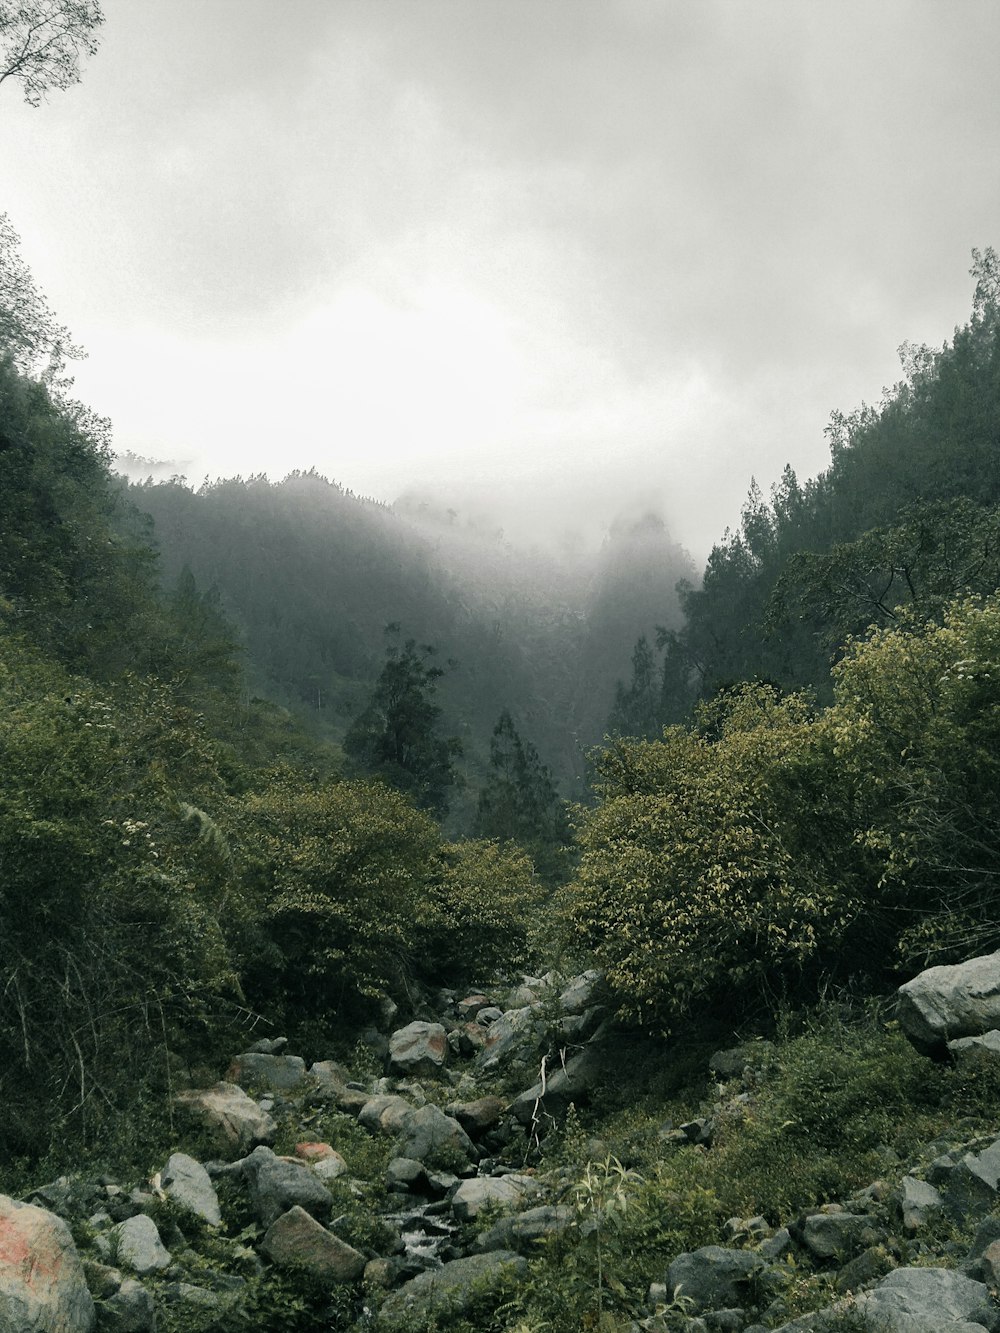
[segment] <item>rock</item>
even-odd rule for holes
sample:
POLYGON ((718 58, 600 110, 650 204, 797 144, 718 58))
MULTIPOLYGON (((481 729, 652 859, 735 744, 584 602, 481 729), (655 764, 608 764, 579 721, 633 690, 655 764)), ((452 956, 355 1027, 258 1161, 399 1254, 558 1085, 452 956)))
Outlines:
POLYGON ((118 1224, 111 1232, 112 1251, 119 1266, 141 1276, 159 1272, 168 1267, 172 1261, 171 1254, 164 1245, 154 1222, 149 1216, 140 1213, 118 1224))
POLYGON ((531 1124, 536 1115, 536 1103, 543 1115, 556 1116, 564 1114, 571 1102, 583 1102, 597 1082, 600 1068, 598 1057, 592 1049, 586 1049, 566 1062, 565 1066, 558 1065, 548 1073, 544 1084, 540 1081, 517 1096, 511 1105, 511 1113, 518 1122, 525 1125, 531 1124))
POLYGON ((459 1018, 465 1021, 473 1019, 477 1016, 479 1012, 490 1007, 491 1003, 487 996, 478 993, 467 996, 456 1005, 459 1018))
POLYGON ((534 1025, 540 1011, 538 1005, 530 1005, 517 1009, 509 1009, 486 1030, 486 1044, 476 1057, 475 1066, 481 1070, 494 1070, 519 1056, 523 1057, 534 1045, 534 1025))
POLYGON ((244 1170, 250 1185, 251 1200, 257 1216, 263 1226, 268 1227, 285 1211, 296 1206, 318 1218, 325 1219, 331 1215, 333 1204, 333 1198, 313 1170, 299 1162, 277 1156, 268 1147, 260 1146, 244 1161, 244 1170))
POLYGON ((350 1081, 350 1073, 344 1067, 333 1061, 316 1062, 309 1068, 308 1077, 310 1083, 309 1100, 314 1103, 330 1102, 336 1104, 345 1092, 350 1081))
POLYGON ((964 963, 929 968, 899 988, 897 995, 897 1016, 902 1030, 913 1045, 925 1055, 942 1055, 949 1041, 964 1037, 980 1035, 1000 1027, 1000 952, 974 958, 964 963))
POLYGON ((896 1264, 885 1248, 879 1246, 866 1249, 841 1268, 836 1277, 835 1285, 838 1292, 844 1294, 857 1291, 893 1269, 896 1264))
POLYGON ((501 1098, 494 1096, 484 1096, 471 1102, 453 1103, 446 1107, 447 1114, 457 1120, 470 1135, 477 1135, 490 1130, 500 1123, 504 1113, 505 1104, 501 1098))
POLYGON ((255 1054, 278 1055, 284 1051, 288 1044, 288 1038, 284 1036, 279 1036, 271 1039, 264 1038, 257 1041, 248 1048, 248 1052, 255 1054))
POLYGON ((411 1102, 396 1094, 381 1094, 367 1099, 358 1116, 359 1123, 372 1134, 382 1133, 393 1136, 398 1135, 403 1129, 409 1117, 416 1110, 411 1102))
POLYGON ((338 1151, 332 1149, 331 1154, 320 1159, 312 1164, 312 1173, 325 1183, 339 1178, 347 1173, 349 1169, 346 1160, 338 1151))
POLYGON ((874 1235, 870 1219, 862 1215, 847 1213, 818 1213, 807 1216, 799 1229, 801 1242, 815 1258, 822 1260, 837 1260, 843 1262, 864 1245, 873 1243, 881 1237, 874 1235))
POLYGON ((152 1294, 136 1279, 125 1278, 115 1293, 111 1294, 100 1306, 100 1333, 154 1333, 156 1326, 156 1309, 152 1294))
POLYGON ((226 1076, 227 1080, 244 1088, 256 1088, 279 1092, 291 1091, 297 1088, 304 1082, 306 1075, 305 1062, 301 1057, 252 1052, 248 1052, 234 1057, 226 1076))
POLYGON ((446 1032, 442 1024, 416 1021, 392 1033, 389 1042, 389 1067, 392 1072, 402 1075, 433 1076, 440 1073, 447 1059, 448 1049, 446 1032))
POLYGON ((980 1153, 966 1153, 958 1162, 948 1176, 944 1191, 946 1206, 957 1218, 964 1219, 978 1212, 989 1212, 996 1201, 998 1187, 1000 1183, 1000 1138, 980 1153))
POLYGON ((515 1250, 519 1252, 529 1252, 547 1237, 562 1233, 572 1224, 573 1212, 569 1207, 561 1205, 542 1205, 501 1219, 486 1231, 477 1236, 476 1249, 481 1252, 496 1250, 515 1250))
POLYGON ((904 1229, 912 1233, 926 1225, 929 1215, 938 1211, 942 1208, 944 1201, 938 1190, 932 1185, 911 1175, 906 1175, 901 1183, 899 1200, 904 1229))
POLYGON ((278 1267, 292 1267, 303 1268, 319 1281, 330 1284, 355 1281, 364 1272, 366 1261, 364 1256, 325 1228, 300 1206, 295 1206, 274 1221, 263 1238, 260 1248, 278 1267))
POLYGON ((95 1322, 94 1302, 86 1283, 83 1266, 66 1223, 47 1210, 0 1195, 0 1330, 4 1333, 89 1333, 95 1322))
POLYGON ((487 1006, 479 1011, 476 1018, 478 1026, 482 1028, 489 1027, 503 1017, 503 1011, 495 1006, 487 1006))
POLYGON ((182 1208, 200 1218, 210 1226, 217 1227, 221 1225, 222 1220, 218 1197, 205 1168, 193 1158, 183 1153, 173 1153, 160 1173, 160 1183, 166 1194, 182 1208))
POLYGON ((667 1275, 667 1284, 673 1298, 685 1298, 693 1303, 693 1309, 698 1312, 738 1305, 746 1297, 749 1284, 766 1266, 761 1256, 753 1251, 731 1249, 710 1245, 695 1251, 681 1254, 670 1264, 667 1275))
POLYGON ((947 1049, 955 1064, 960 1067, 977 1058, 986 1058, 992 1060, 1000 1059, 1000 1030, 993 1029, 980 1035, 957 1038, 947 1043, 947 1049))
POLYGON ((596 1003, 603 979, 601 973, 595 969, 589 969, 570 980, 559 997, 559 1005, 565 1015, 581 1014, 596 1003))
POLYGON ((277 1133, 277 1126, 271 1116, 264 1111, 236 1084, 221 1082, 209 1089, 183 1091, 175 1095, 174 1104, 209 1131, 217 1150, 230 1158, 247 1154, 258 1144, 273 1143, 277 1133))
POLYGON ((386 1170, 386 1180, 389 1187, 397 1186, 407 1191, 415 1190, 426 1184, 426 1177, 425 1168, 422 1162, 412 1158, 400 1156, 392 1159, 388 1164, 386 1170))
POLYGON ((507 1175, 500 1177, 475 1177, 461 1182, 451 1200, 452 1212, 457 1219, 463 1222, 473 1220, 487 1204, 495 1204, 504 1207, 516 1207, 527 1193, 538 1188, 530 1177, 515 1175, 507 1175))
POLYGON ((509 1251, 491 1251, 446 1262, 439 1268, 430 1269, 411 1279, 388 1297, 382 1308, 382 1313, 389 1316, 408 1314, 413 1318, 428 1316, 437 1308, 445 1307, 450 1315, 460 1315, 478 1289, 489 1283, 522 1278, 527 1274, 527 1260, 509 1251))
POLYGON ((974 1281, 954 1271, 940 1268, 907 1267, 897 1269, 882 1280, 874 1289, 855 1298, 856 1308, 860 1311, 867 1326, 891 1333, 981 1333, 985 1325, 976 1317, 988 1305, 988 1291, 985 1285, 974 1281))
POLYGON ((443 1165, 453 1168, 457 1165, 464 1165, 478 1158, 479 1154, 459 1122, 444 1113, 434 1105, 428 1104, 412 1112, 407 1118, 399 1138, 399 1152, 401 1156, 436 1165, 443 1165))

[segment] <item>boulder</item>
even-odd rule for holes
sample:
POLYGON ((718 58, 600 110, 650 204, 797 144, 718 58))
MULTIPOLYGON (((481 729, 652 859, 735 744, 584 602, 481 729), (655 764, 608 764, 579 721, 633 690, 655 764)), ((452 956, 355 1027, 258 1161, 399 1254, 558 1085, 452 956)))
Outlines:
POLYGON ((534 1181, 529 1177, 512 1174, 499 1177, 475 1177, 461 1182, 451 1199, 452 1212, 459 1221, 469 1221, 475 1218, 481 1210, 489 1204, 509 1208, 516 1207, 529 1191, 537 1189, 534 1181))
POLYGON ((860 1249, 877 1241, 880 1237, 874 1233, 870 1219, 862 1215, 843 1212, 813 1214, 804 1219, 799 1230, 799 1236, 803 1245, 817 1259, 844 1262, 860 1249))
POLYGON ((977 1058, 993 1061, 1000 1059, 1000 1030, 993 1029, 980 1035, 958 1038, 947 1042, 947 1050, 953 1061, 959 1067, 977 1058))
POLYGON ((450 1315, 460 1315, 476 1291, 487 1284, 522 1278, 527 1274, 527 1260, 509 1251, 492 1251, 450 1261, 437 1268, 430 1269, 411 1279, 389 1296, 382 1308, 382 1313, 391 1316, 408 1314, 411 1318, 430 1319, 434 1311, 443 1307, 450 1315))
POLYGON ((579 1015, 594 1005, 599 997, 603 979, 602 975, 597 969, 589 969, 570 980, 559 996, 559 1005, 565 1015, 579 1015))
POLYGON ((304 1082, 306 1075, 306 1064, 300 1057, 256 1052, 247 1052, 235 1057, 231 1063, 226 1075, 227 1081, 245 1088, 255 1088, 278 1092, 286 1092, 297 1088, 304 1082))
POLYGON ((405 1027, 393 1032, 389 1040, 389 1068, 394 1073, 405 1076, 433 1076, 440 1073, 446 1061, 448 1053, 447 1035, 443 1025, 436 1023, 414 1021, 405 1027))
POLYGON ((403 1129, 408 1119, 415 1109, 412 1103, 399 1095, 386 1093, 367 1098, 358 1116, 359 1123, 372 1134, 383 1133, 392 1136, 398 1135, 403 1129))
POLYGON ((304 1269, 320 1282, 331 1284, 354 1281, 363 1274, 366 1263, 365 1257, 351 1246, 325 1228, 300 1206, 294 1206, 273 1222, 263 1238, 260 1248, 269 1259, 278 1266, 304 1269))
POLYGON ((175 1105, 208 1131, 217 1150, 229 1158, 247 1155, 256 1145, 273 1143, 277 1133, 277 1125, 268 1113, 264 1111, 236 1084, 221 1082, 208 1089, 182 1091, 175 1096, 175 1105))
POLYGON ((47 1210, 0 1195, 0 1330, 4 1333, 90 1333, 95 1321, 94 1303, 86 1283, 82 1264, 66 1223, 47 1210))
POLYGON ((400 1155, 422 1162, 438 1163, 451 1167, 461 1166, 477 1159, 479 1155, 465 1131, 457 1120, 445 1114, 436 1106, 428 1104, 409 1114, 399 1135, 398 1150, 400 1155))
POLYGON ((944 1201, 940 1193, 932 1184, 908 1174, 903 1179, 900 1189, 899 1201, 904 1229, 911 1233, 916 1231, 925 1225, 931 1215, 940 1211, 944 1201))
POLYGON ((898 1268, 881 1280, 874 1289, 855 1298, 856 1309, 861 1312, 866 1326, 884 1333, 982 1333, 987 1325, 980 1320, 980 1314, 985 1315, 989 1298, 987 1286, 952 1270, 926 1267, 898 1268))
POLYGON ((200 1218, 210 1226, 219 1227, 222 1221, 218 1197, 205 1168, 193 1158, 183 1153, 173 1153, 160 1173, 160 1183, 165 1193, 180 1207, 200 1218))
POLYGON ((1000 1027, 1000 951, 961 963, 929 968, 898 989, 897 1014, 902 1031, 914 1046, 925 1055, 942 1056, 949 1041, 964 1037, 981 1035, 1000 1027))
POLYGON ((339 1152, 332 1150, 330 1155, 322 1158, 312 1164, 312 1171, 322 1182, 328 1182, 336 1179, 346 1174, 349 1168, 347 1162, 339 1152))
POLYGON ((995 1204, 1000 1183, 1000 1138, 981 1152, 964 1154, 948 1175, 944 1191, 945 1202, 949 1210, 961 1220, 973 1215, 990 1211, 995 1204))
POLYGON ((243 1162, 244 1171, 250 1187, 251 1200, 257 1216, 263 1226, 268 1227, 283 1213, 296 1206, 318 1218, 325 1219, 331 1215, 333 1204, 332 1196, 312 1169, 297 1161, 275 1155, 268 1147, 260 1146, 243 1162))
POLYGON ((476 1238, 476 1249, 481 1252, 496 1250, 514 1250, 520 1252, 529 1252, 545 1239, 563 1233, 572 1223, 574 1214, 572 1209, 564 1205, 542 1205, 501 1219, 476 1238))
POLYGON ((324 1061, 315 1063, 309 1068, 308 1075, 311 1086, 309 1101, 321 1104, 327 1102, 337 1104, 345 1092, 351 1079, 349 1071, 335 1061, 324 1061))
POLYGON ((529 1052, 534 1060, 535 1021, 540 1017, 538 1004, 531 1004, 521 1008, 508 1010, 487 1028, 485 1045, 476 1057, 475 1066, 482 1070, 493 1070, 517 1058, 525 1058, 529 1052))
POLYGON ((710 1245, 695 1251, 681 1254, 670 1264, 667 1275, 667 1285, 673 1298, 685 1298, 696 1312, 740 1305, 744 1302, 750 1281, 766 1267, 764 1260, 755 1252, 710 1245))
POLYGON ((140 1213, 118 1224, 111 1232, 111 1246, 118 1266, 142 1277, 167 1269, 172 1261, 171 1255, 161 1240, 157 1227, 150 1217, 140 1213))
POLYGON ((501 1098, 494 1096, 483 1096, 471 1102, 449 1104, 446 1109, 448 1115, 456 1119, 470 1135, 477 1135, 488 1131, 499 1124, 504 1114, 505 1104, 501 1098))
POLYGON ((511 1106, 511 1113, 520 1124, 529 1125, 535 1117, 537 1104, 547 1116, 563 1115, 571 1102, 583 1102, 598 1080, 599 1061, 595 1051, 587 1049, 569 1059, 565 1065, 557 1065, 547 1073, 544 1084, 540 1081, 517 1096, 511 1106))
POLYGON ((99 1324, 101 1333, 154 1333, 156 1326, 156 1309, 152 1294, 137 1279, 125 1278, 116 1291, 100 1304, 99 1324))

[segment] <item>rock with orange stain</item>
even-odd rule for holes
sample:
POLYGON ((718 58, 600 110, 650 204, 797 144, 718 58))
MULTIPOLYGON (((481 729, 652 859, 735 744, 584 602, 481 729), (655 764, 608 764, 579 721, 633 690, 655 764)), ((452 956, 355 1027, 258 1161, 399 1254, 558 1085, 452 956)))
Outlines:
POLYGON ((90 1333, 95 1321, 94 1303, 85 1281, 83 1267, 68 1228, 60 1218, 42 1208, 17 1202, 0 1194, 0 1330, 21 1333, 90 1333))

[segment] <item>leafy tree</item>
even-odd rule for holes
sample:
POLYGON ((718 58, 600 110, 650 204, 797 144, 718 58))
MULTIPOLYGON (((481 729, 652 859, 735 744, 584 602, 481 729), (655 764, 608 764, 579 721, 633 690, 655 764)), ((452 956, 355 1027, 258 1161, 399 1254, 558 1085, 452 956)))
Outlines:
MULTIPOLYGON (((408 639, 403 645, 393 644, 387 650, 387 658, 367 706, 351 726, 344 740, 344 750, 364 772, 381 778, 413 797, 417 805, 441 816, 447 811, 448 793, 457 778, 452 760, 462 752, 458 738, 442 738, 437 731, 441 710, 432 697, 444 669, 434 663, 434 649, 427 644, 418 649, 415 639, 408 639)), ((398 626, 389 626, 389 633, 398 634, 398 626)))
POLYGON ((736 993, 747 1001, 796 982, 834 946, 850 913, 849 889, 832 875, 821 832, 832 798, 820 779, 827 776, 809 702, 798 696, 781 699, 765 686, 747 686, 702 713, 699 728, 669 727, 659 742, 620 740, 597 756, 599 806, 582 821, 580 873, 569 894, 569 919, 575 941, 593 950, 627 1012, 651 1024, 664 1024, 696 1005, 731 1004, 736 993))
POLYGON ((95 54, 98 47, 97 30, 104 20, 98 0, 0 0, 0 84, 9 79, 20 82, 26 103, 37 108, 50 89, 63 90, 80 82, 80 60, 82 56, 95 54))
POLYGON ((520 737, 509 711, 504 708, 493 731, 490 748, 490 771, 478 799, 475 830, 480 837, 514 841, 529 852, 543 878, 549 883, 561 878, 567 868, 570 836, 565 804, 560 798, 548 768, 542 763, 534 745, 520 737))
POLYGON ((653 650, 644 634, 637 641, 632 656, 632 679, 627 687, 619 680, 616 689, 615 707, 609 720, 609 731, 616 735, 655 738, 662 726, 662 704, 663 680, 653 650))

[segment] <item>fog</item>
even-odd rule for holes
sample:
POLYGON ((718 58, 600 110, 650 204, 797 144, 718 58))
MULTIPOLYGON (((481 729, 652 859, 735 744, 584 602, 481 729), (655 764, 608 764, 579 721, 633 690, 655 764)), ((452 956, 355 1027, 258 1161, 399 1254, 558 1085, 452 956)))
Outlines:
POLYGON ((76 371, 79 395, 113 420, 118 449, 165 461, 190 478, 315 468, 357 492, 390 502, 416 490, 525 544, 594 549, 622 508, 648 500, 699 561, 738 515, 752 476, 766 489, 788 461, 803 478, 825 466, 828 413, 876 400, 897 375, 896 347, 905 340, 940 345, 969 313, 969 250, 995 242, 1000 190, 995 164, 1000 108, 993 89, 1000 10, 989 0, 969 0, 959 15, 924 0, 849 1, 826 8, 781 0, 749 6, 734 0, 476 0, 296 0, 107 0, 103 45, 77 87, 33 111, 0 87, 2 200, 49 302, 91 355, 76 371))

